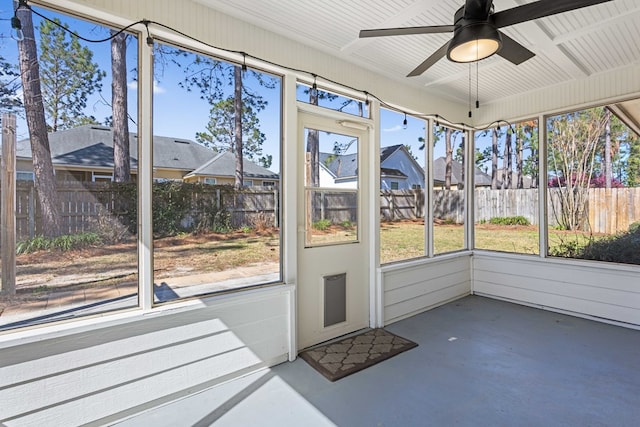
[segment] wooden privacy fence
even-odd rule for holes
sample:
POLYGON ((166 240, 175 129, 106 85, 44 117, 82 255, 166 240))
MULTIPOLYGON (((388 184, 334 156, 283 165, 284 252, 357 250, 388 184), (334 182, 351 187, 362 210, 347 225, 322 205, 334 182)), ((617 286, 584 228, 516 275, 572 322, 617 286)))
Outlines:
MULTIPOLYGON (((72 234, 93 231, 105 216, 135 230, 137 206, 135 194, 124 194, 110 183, 72 183, 58 186, 58 190, 62 206, 60 222, 64 234, 72 234)), ((214 209, 229 212, 232 227, 279 226, 279 193, 277 189, 262 187, 237 191, 230 188, 202 185, 194 187, 186 202, 189 206, 187 214, 179 220, 186 229, 194 226, 194 219, 204 211, 214 209)), ((640 188, 601 189, 589 189, 585 221, 592 232, 610 234, 627 231, 630 225, 640 220, 640 188)), ((533 224, 538 224, 538 189, 493 190, 482 188, 475 191, 475 218, 477 222, 486 221, 496 217, 524 216, 533 224)), ((335 223, 347 221, 357 222, 357 193, 338 190, 334 191, 316 191, 313 195, 313 221, 327 219, 335 223)), ((41 217, 33 182, 18 182, 16 186, 15 211, 16 239, 20 241, 42 234, 41 217)), ((392 190, 380 192, 380 214, 382 220, 395 220, 424 218, 425 190, 392 190)), ((434 218, 457 223, 464 223, 464 190, 439 190, 433 191, 434 218)), ((549 189, 548 209, 550 226, 557 225, 553 213, 560 208, 559 189, 549 189)), ((159 208, 154 200, 154 211, 159 208)))
MULTIPOLYGON (((137 219, 137 197, 113 183, 72 183, 58 184, 58 193, 61 204, 61 216, 59 220, 63 234, 73 234, 93 231, 102 226, 113 226, 115 222, 135 230, 137 219)), ((176 219, 186 229, 194 227, 195 219, 206 210, 219 210, 223 207, 230 217, 232 227, 255 226, 259 223, 263 226, 279 226, 279 195, 277 190, 265 187, 246 189, 238 192, 231 189, 205 185, 196 186, 192 185, 192 189, 186 196, 188 200, 184 201, 188 206, 183 218, 176 219)), ((22 241, 42 234, 42 217, 33 182, 24 181, 17 183, 15 216, 17 241, 22 241)), ((160 209, 160 204, 164 205, 179 202, 175 200, 154 200, 154 210, 160 209)))

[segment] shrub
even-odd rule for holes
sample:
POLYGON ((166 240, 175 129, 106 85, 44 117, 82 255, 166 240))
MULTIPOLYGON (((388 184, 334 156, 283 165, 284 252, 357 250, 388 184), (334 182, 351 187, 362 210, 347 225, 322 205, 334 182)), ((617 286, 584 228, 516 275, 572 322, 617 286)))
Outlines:
POLYGON ((97 233, 78 233, 80 234, 65 235, 54 238, 48 238, 43 236, 39 236, 20 242, 16 246, 16 254, 25 254, 43 250, 49 250, 56 249, 62 251, 68 251, 76 249, 80 249, 97 245, 103 242, 101 238, 97 233))
POLYGON ((632 233, 636 233, 640 231, 640 221, 638 221, 633 223, 629 226, 629 230, 628 231, 632 233))
POLYGON ((549 250, 549 254, 553 256, 620 263, 640 265, 640 228, 636 228, 635 230, 623 233, 596 240, 592 239, 584 245, 577 242, 563 242, 549 250))
POLYGON ((522 216, 514 216, 512 217, 495 217, 490 219, 489 222, 490 224, 499 225, 523 225, 525 226, 530 225, 530 221, 522 216))
POLYGON ((313 226, 314 229, 322 231, 328 229, 331 225, 331 221, 327 219, 321 219, 321 220, 314 222, 312 226, 313 226))
POLYGON ((349 220, 345 220, 340 223, 341 226, 346 229, 350 229, 353 228, 353 223, 349 220))

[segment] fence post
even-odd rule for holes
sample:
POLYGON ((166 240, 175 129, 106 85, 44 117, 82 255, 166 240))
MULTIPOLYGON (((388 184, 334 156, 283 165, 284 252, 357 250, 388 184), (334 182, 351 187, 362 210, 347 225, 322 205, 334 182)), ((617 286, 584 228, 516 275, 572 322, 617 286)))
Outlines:
POLYGON ((278 227, 279 226, 279 222, 278 199, 278 189, 274 188, 273 192, 274 202, 274 227, 278 227))
POLYGON ((1 205, 2 219, 0 236, 2 268, 1 279, 2 279, 1 288, 3 294, 15 295, 16 273, 16 234, 15 219, 16 201, 15 197, 16 191, 16 175, 15 171, 16 155, 16 116, 13 114, 3 114, 2 119, 2 175, 1 190, 2 198, 1 205))

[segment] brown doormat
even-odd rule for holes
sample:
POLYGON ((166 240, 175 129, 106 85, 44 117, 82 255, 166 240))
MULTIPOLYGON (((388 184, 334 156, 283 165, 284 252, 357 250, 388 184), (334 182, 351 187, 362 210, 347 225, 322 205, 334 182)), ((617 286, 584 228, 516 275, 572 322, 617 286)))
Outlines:
POLYGON ((358 335, 349 337, 338 341, 306 350, 298 355, 330 381, 334 381, 364 369, 417 346, 418 344, 409 340, 402 338, 383 329, 373 329, 358 335))

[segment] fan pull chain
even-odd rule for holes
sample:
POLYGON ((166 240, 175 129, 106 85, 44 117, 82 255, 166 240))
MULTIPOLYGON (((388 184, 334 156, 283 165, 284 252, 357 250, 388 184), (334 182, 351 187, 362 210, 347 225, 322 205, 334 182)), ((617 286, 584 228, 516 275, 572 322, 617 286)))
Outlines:
POLYGON ((480 104, 479 103, 479 65, 477 61, 476 64, 476 104, 475 102, 476 109, 479 109, 480 104))
POLYGON ((469 109, 468 116, 470 118, 472 117, 471 102, 471 95, 472 86, 471 77, 471 63, 469 63, 468 74, 468 86, 469 84, 468 93, 468 105, 469 109))

